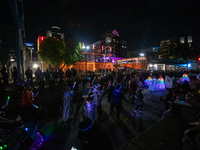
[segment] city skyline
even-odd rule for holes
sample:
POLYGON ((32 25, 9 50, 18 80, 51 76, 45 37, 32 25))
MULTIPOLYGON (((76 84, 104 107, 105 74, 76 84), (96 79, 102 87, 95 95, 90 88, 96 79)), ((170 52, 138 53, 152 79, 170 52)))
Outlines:
POLYGON ((31 1, 24 1, 25 28, 26 36, 26 42, 30 42, 36 44, 37 36, 46 36, 46 32, 54 25, 60 27, 66 38, 74 38, 88 45, 98 40, 99 40, 101 34, 108 31, 118 30, 119 36, 128 41, 127 42, 128 50, 139 50, 148 48, 154 46, 159 46, 160 41, 168 39, 172 37, 178 38, 183 37, 187 38, 190 34, 193 38, 193 43, 198 45, 200 32, 196 25, 200 22, 198 16, 199 16, 198 7, 199 2, 187 1, 186 2, 172 1, 163 2, 157 1, 142 2, 125 0, 123 1, 92 1, 74 0, 72 1, 68 0, 36 1, 29 0, 31 1))

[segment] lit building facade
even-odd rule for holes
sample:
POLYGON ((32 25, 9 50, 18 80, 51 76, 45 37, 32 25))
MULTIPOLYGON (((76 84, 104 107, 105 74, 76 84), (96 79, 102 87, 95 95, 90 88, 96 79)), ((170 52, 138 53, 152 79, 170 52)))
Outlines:
MULTIPOLYGON (((82 43, 83 50, 82 55, 83 53, 83 56, 82 60, 74 65, 69 66, 65 66, 63 69, 64 72, 68 69, 74 68, 78 71, 84 71, 82 72, 89 71, 96 71, 103 70, 104 68, 108 70, 112 70, 116 69, 115 64, 119 64, 119 66, 124 67, 134 68, 137 69, 141 69, 145 66, 142 61, 141 59, 145 59, 145 57, 133 59, 129 59, 134 61, 129 61, 126 63, 127 46, 127 42, 121 38, 116 30, 112 31, 114 32, 107 32, 102 34, 100 40, 89 45, 84 45, 84 43, 82 43)), ((61 32, 60 34, 60 29, 56 27, 53 27, 53 30, 48 30, 47 32, 47 36, 38 36, 37 45, 38 52, 40 43, 46 38, 49 37, 54 37, 60 39, 64 39, 64 34, 63 37, 61 32)), ((44 72, 46 68, 51 68, 51 65, 46 64, 42 62, 42 69, 44 72)))
POLYGON ((1 48, 0 53, 0 69, 6 65, 8 74, 10 78, 10 72, 13 67, 17 67, 17 78, 24 78, 25 53, 25 49, 24 45, 25 41, 25 36, 24 17, 23 0, 8 0, 6 1, 1 1, 0 6, 4 9, 0 9, 0 14, 2 14, 0 18, 0 23, 1 21, 0 28, 0 39, 1 43, 0 44, 1 48))
POLYGON ((114 68, 113 63, 116 63, 116 61, 121 59, 126 58, 127 50, 127 42, 121 38, 116 30, 111 31, 113 32, 106 32, 102 34, 100 40, 89 45, 87 46, 83 44, 85 43, 82 44, 83 50, 83 54, 84 56, 81 62, 76 63, 76 65, 73 65, 67 68, 74 68, 77 70, 86 71, 86 69, 89 71, 99 71, 101 68, 101 70, 105 68, 111 70, 115 69, 114 68))
POLYGON ((89 45, 89 49, 84 49, 84 53, 83 54, 88 56, 84 56, 89 60, 97 62, 103 62, 104 60, 104 55, 107 62, 113 62, 118 59, 126 58, 127 48, 127 42, 121 38, 116 30, 111 31, 113 32, 106 32, 101 35, 101 39, 100 40, 89 45))

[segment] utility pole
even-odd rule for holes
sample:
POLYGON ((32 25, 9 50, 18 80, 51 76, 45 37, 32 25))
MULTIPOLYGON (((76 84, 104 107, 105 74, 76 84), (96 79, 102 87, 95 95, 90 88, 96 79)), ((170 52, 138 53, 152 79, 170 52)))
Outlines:
POLYGON ((105 62, 105 57, 106 53, 105 51, 104 58, 104 72, 106 75, 106 71, 105 62))
POLYGON ((86 73, 86 80, 87 78, 87 59, 85 54, 85 59, 86 65, 85 69, 86 73))

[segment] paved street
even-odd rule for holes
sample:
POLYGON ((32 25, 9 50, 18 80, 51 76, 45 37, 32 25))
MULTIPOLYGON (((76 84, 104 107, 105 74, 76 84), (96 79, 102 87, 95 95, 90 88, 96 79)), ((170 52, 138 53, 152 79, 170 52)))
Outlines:
MULTIPOLYGON (((98 123, 104 131, 108 133, 108 134, 112 140, 114 149, 116 149, 122 145, 129 140, 130 140, 141 133, 161 120, 162 114, 165 110, 163 102, 160 101, 160 96, 165 95, 166 91, 159 91, 151 93, 148 89, 144 89, 143 93, 145 97, 145 101, 143 113, 142 115, 138 113, 134 117, 133 110, 136 106, 128 101, 123 101, 123 109, 121 115, 120 121, 116 121, 115 117, 109 115, 109 109, 110 105, 107 101, 107 97, 104 95, 102 103, 103 112, 102 117, 102 121, 98 123)), ((57 89, 55 93, 50 92, 48 87, 43 94, 41 92, 35 100, 35 104, 41 107, 46 110, 46 114, 45 119, 43 119, 39 125, 38 129, 45 134, 45 141, 43 146, 41 150, 59 149, 60 150, 70 150, 72 146, 76 147, 77 149, 81 149, 81 145, 84 144, 77 138, 78 132, 78 125, 84 118, 83 114, 79 110, 81 106, 76 106, 74 113, 74 119, 64 124, 62 121, 62 116, 59 116, 58 113, 59 109, 62 104, 61 97, 61 92, 57 89)), ((6 93, 11 95, 10 105, 19 104, 19 101, 16 101, 18 95, 16 94, 14 95, 10 92, 6 93)), ((128 93, 126 93, 126 97, 128 100, 128 93)))
MULTIPOLYGON (((137 135, 141 133, 161 120, 162 114, 165 109, 163 103, 159 100, 160 96, 165 94, 167 91, 162 91, 151 93, 147 88, 143 91, 145 98, 146 96, 143 113, 141 116, 139 113, 135 116, 132 112, 135 107, 135 105, 125 101, 123 103, 123 110, 121 116, 121 120, 116 122, 115 118, 109 115, 109 108, 110 104, 108 104, 105 96, 103 99, 103 111, 102 120, 99 124, 108 134, 111 138, 113 143, 114 149, 116 149, 127 141, 133 138, 137 135)), ((74 145, 77 149, 81 149, 81 141, 77 138, 78 132, 78 126, 80 122, 84 119, 83 115, 77 110, 74 116, 74 120, 65 124, 62 124, 62 117, 57 117, 45 123, 41 130, 45 134, 46 138, 44 145, 41 149, 47 150, 50 149, 69 150, 74 145)), ((129 94, 126 94, 127 99, 129 94)))

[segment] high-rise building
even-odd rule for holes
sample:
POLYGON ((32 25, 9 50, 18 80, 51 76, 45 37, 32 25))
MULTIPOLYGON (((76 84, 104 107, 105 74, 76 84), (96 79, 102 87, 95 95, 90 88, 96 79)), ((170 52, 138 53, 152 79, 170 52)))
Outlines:
POLYGON ((188 36, 188 39, 189 47, 191 47, 192 40, 192 36, 188 36))
POLYGON ((183 37, 180 38, 180 43, 183 44, 185 43, 185 38, 183 37))
POLYGON ((49 30, 47 31, 46 36, 49 37, 54 37, 55 38, 64 40, 64 33, 61 33, 60 27, 54 26, 49 30))

